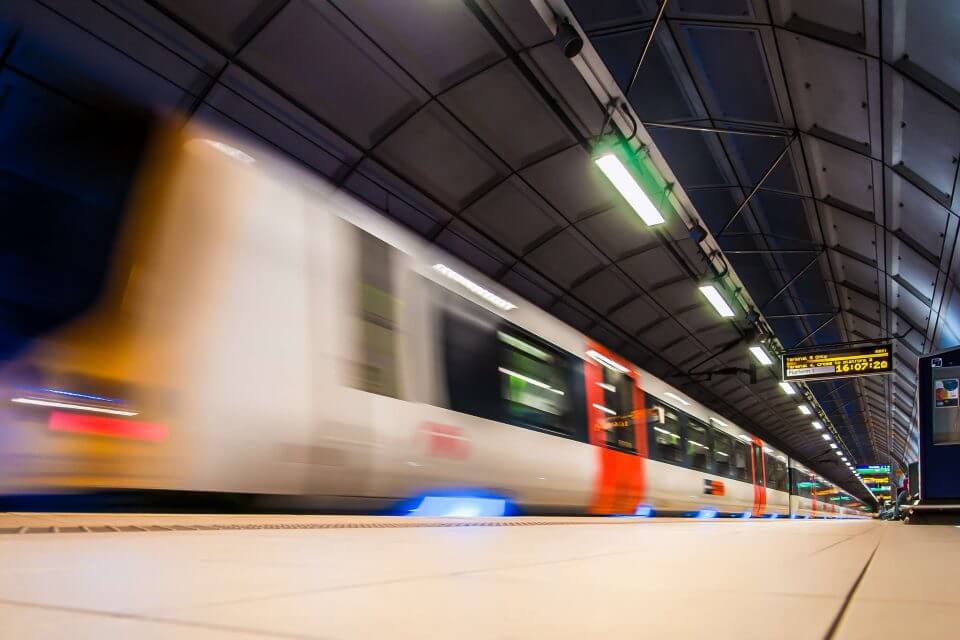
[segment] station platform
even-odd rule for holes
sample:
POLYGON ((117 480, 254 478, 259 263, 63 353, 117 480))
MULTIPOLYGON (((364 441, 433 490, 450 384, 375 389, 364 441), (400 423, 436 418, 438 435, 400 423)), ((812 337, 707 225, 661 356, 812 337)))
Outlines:
POLYGON ((960 569, 960 530, 953 527, 917 527, 879 521, 719 520, 612 518, 517 518, 458 520, 337 516, 17 514, 0 514, 0 638, 343 638, 669 638, 806 638, 949 637, 960 624, 960 592, 951 586, 960 569))

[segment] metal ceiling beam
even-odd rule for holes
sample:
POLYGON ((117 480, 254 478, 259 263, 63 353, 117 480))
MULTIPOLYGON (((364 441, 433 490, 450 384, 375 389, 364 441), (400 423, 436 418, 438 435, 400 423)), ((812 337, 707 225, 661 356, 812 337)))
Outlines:
MULTIPOLYGON (((791 120, 794 126, 799 122, 789 80, 778 33, 776 26, 773 22, 772 0, 766 0, 765 4, 769 19, 769 25, 772 30, 774 47, 773 51, 776 55, 776 60, 781 76, 784 80, 784 90, 789 107, 791 120)), ((803 162, 803 172, 806 176, 807 188, 811 195, 816 194, 810 169, 810 161, 805 147, 801 138, 800 143, 800 155, 803 162)), ((844 317, 842 313, 830 317, 826 322, 817 327, 796 344, 802 344, 820 330, 839 316, 843 337, 850 334, 844 317)), ((842 299, 832 261, 828 257, 827 264, 829 278, 833 283, 834 294, 837 307, 841 306, 842 299)), ((820 234, 820 238, 825 240, 827 236, 825 232, 822 214, 819 201, 814 200, 814 210, 816 218, 816 227, 820 234)), ((861 440, 856 432, 851 430, 852 437, 862 449, 861 440)), ((767 63, 771 64, 770 56, 765 56, 767 63)))
POLYGON ((828 315, 839 313, 839 310, 832 310, 834 311, 818 312, 813 312, 790 314, 769 315, 765 313, 764 317, 767 319, 784 319, 808 317, 828 315))
MULTIPOLYGON (((703 113, 707 114, 707 119, 712 122, 706 100, 700 87, 694 79, 694 75, 689 62, 683 52, 683 48, 679 44, 679 38, 672 28, 669 31, 671 35, 674 45, 680 53, 680 58, 688 75, 692 81, 693 87, 699 100, 703 113)), ((733 160, 727 147, 721 138, 721 144, 728 164, 736 175, 736 164, 733 160)), ((763 239, 766 246, 771 246, 764 234, 760 234, 763 239)), ((783 269, 777 264, 777 272, 782 273, 783 269)), ((754 223, 758 224, 756 218, 754 223)), ((668 22, 672 27, 672 23, 668 22)))
POLYGON ((722 128, 706 126, 699 126, 674 123, 644 121, 640 123, 646 128, 660 128, 664 129, 711 133, 753 136, 773 138, 783 138, 791 134, 788 132, 780 133, 756 131, 742 129, 722 128))
POLYGON ((794 132, 790 139, 776 158, 770 165, 756 184, 723 226, 720 230, 714 237, 718 240, 737 218, 753 197, 759 190, 765 181, 773 172, 788 152, 793 143, 798 137, 797 132, 794 132))
POLYGON ((765 302, 760 307, 761 312, 765 309, 775 300, 786 291, 793 284, 809 270, 813 265, 817 264, 824 251, 820 251, 817 255, 792 277, 775 293, 765 302))
POLYGON ((833 315, 814 329, 807 334, 800 340, 791 347, 791 349, 795 349, 811 338, 811 337, 824 328, 834 320, 840 314, 838 313, 833 315))
POLYGON ((653 41, 657 28, 660 23, 669 0, 661 0, 658 12, 647 37, 646 41, 639 58, 635 65, 630 82, 622 94, 629 100, 629 94, 637 80, 643 63, 653 41))
MULTIPOLYGON (((873 60, 883 67, 887 67, 911 81, 924 92, 957 112, 958 106, 953 101, 904 68, 899 61, 891 63, 879 56, 806 31, 801 31, 783 24, 773 23, 771 14, 771 21, 766 23, 727 19, 713 20, 707 18, 689 19, 669 17, 663 19, 669 24, 679 23, 702 25, 725 28, 738 27, 756 29, 762 26, 770 27, 775 31, 780 31, 830 45, 855 55, 860 58, 873 60)), ((646 26, 647 21, 636 21, 619 25, 613 28, 591 30, 585 33, 590 37, 603 37, 641 29, 646 26)))
POLYGON ((823 251, 816 249, 808 249, 802 250, 791 249, 787 250, 721 250, 726 255, 739 255, 762 254, 780 255, 781 254, 808 254, 815 253, 819 255, 823 251))

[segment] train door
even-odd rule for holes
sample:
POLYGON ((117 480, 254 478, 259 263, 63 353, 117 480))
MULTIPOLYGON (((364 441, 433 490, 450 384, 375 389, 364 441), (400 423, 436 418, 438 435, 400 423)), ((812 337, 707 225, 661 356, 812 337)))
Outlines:
POLYGON ((601 514, 634 514, 644 494, 645 482, 644 459, 647 453, 646 424, 644 414, 645 403, 639 374, 617 356, 596 344, 589 344, 584 366, 587 406, 589 442, 598 448, 598 470, 591 512, 601 514))
POLYGON ((313 442, 301 455, 309 471, 306 493, 315 496, 367 496, 371 478, 372 457, 376 442, 376 423, 379 397, 395 397, 398 392, 396 321, 398 305, 395 288, 396 252, 375 236, 335 215, 349 211, 349 205, 335 198, 318 198, 312 202, 309 255, 311 260, 309 321, 312 374, 313 442))
POLYGON ((764 515, 766 503, 766 472, 764 460, 762 443, 758 441, 754 441, 751 446, 752 475, 752 479, 754 487, 754 500, 752 514, 755 517, 764 515))

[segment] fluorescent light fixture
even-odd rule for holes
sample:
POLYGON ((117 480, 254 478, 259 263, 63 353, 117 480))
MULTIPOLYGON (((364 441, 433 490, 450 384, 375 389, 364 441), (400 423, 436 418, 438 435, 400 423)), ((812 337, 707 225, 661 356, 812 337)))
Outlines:
POLYGON ((711 415, 710 420, 716 424, 723 427, 729 427, 729 425, 721 419, 711 415))
POLYGON ((807 415, 812 415, 812 412, 810 408, 806 405, 798 405, 798 409, 802 414, 807 415))
POLYGON ((842 458, 842 461, 847 462, 847 459, 844 455, 842 458))
POLYGON ((498 371, 507 375, 518 379, 533 385, 547 390, 560 395, 564 395, 563 391, 554 388, 548 384, 530 377, 499 366, 498 371))
POLYGON ((587 350, 586 355, 590 357, 602 365, 612 370, 622 373, 628 373, 629 369, 628 368, 613 360, 594 350, 587 350))
POLYGON ((616 415, 616 411, 604 406, 597 403, 593 403, 592 406, 597 409, 601 411, 610 415, 616 415))
POLYGON ((478 284, 442 264, 435 264, 432 268, 437 272, 460 285, 484 300, 504 311, 508 311, 518 308, 514 304, 509 302, 478 284))
POLYGON ((811 423, 814 428, 818 430, 823 430, 824 426, 822 422, 818 420, 815 420, 811 422, 811 423))
POLYGON ((822 438, 827 441, 830 441, 832 438, 830 434, 828 433, 824 433, 823 435, 822 433, 822 438))
POLYGON ((696 446, 703 448, 708 449, 709 447, 701 443, 688 439, 687 442, 696 446))
POLYGON ((138 415, 138 412, 84 405, 23 397, 18 397, 9 400, 14 403, 66 409, 78 410, 112 415, 129 416, 133 416, 138 415))
POLYGON ((765 366, 769 366, 774 363, 763 347, 758 345, 754 345, 749 348, 750 352, 761 365, 765 366))
POLYGON ((793 385, 788 382, 783 381, 778 384, 785 394, 790 395, 795 395, 797 392, 793 385))
POLYGON ((838 449, 838 445, 835 444, 837 443, 832 442, 830 443, 829 443, 831 448, 834 449, 838 449))
POLYGON ((715 454, 721 456, 725 457, 729 457, 729 454, 721 451, 716 451, 715 454))
POLYGON ((678 435, 673 433, 673 432, 667 430, 660 427, 654 426, 653 429, 658 432, 672 437, 679 437, 678 435))
POLYGON ((624 165, 616 154, 611 152, 595 158, 594 162, 636 213, 647 225, 652 226, 666 222, 664 218, 633 176, 624 165))
POLYGON ((597 382, 596 385, 606 390, 607 391, 615 393, 616 391, 616 387, 612 385, 605 383, 601 382, 597 382))
POLYGON ((841 456, 843 455, 842 451, 838 450, 834 452, 839 456, 841 456))
POLYGON ((668 391, 663 393, 664 396, 671 398, 681 403, 685 406, 689 406, 691 404, 678 395, 668 391))
POLYGON ((721 317, 734 317, 735 313, 720 293, 716 286, 712 285, 699 286, 700 291, 712 305, 721 317))

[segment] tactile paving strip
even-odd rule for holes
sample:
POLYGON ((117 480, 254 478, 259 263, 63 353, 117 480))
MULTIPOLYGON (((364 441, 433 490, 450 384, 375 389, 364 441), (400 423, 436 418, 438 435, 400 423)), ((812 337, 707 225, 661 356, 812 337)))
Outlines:
POLYGON ((568 525, 633 524, 652 522, 646 518, 628 518, 588 519, 534 519, 513 520, 509 519, 491 520, 424 521, 412 519, 408 521, 364 522, 219 524, 120 525, 70 526, 40 526, 0 527, 0 534, 102 533, 195 531, 274 530, 368 529, 398 528, 451 527, 502 527, 568 525))

